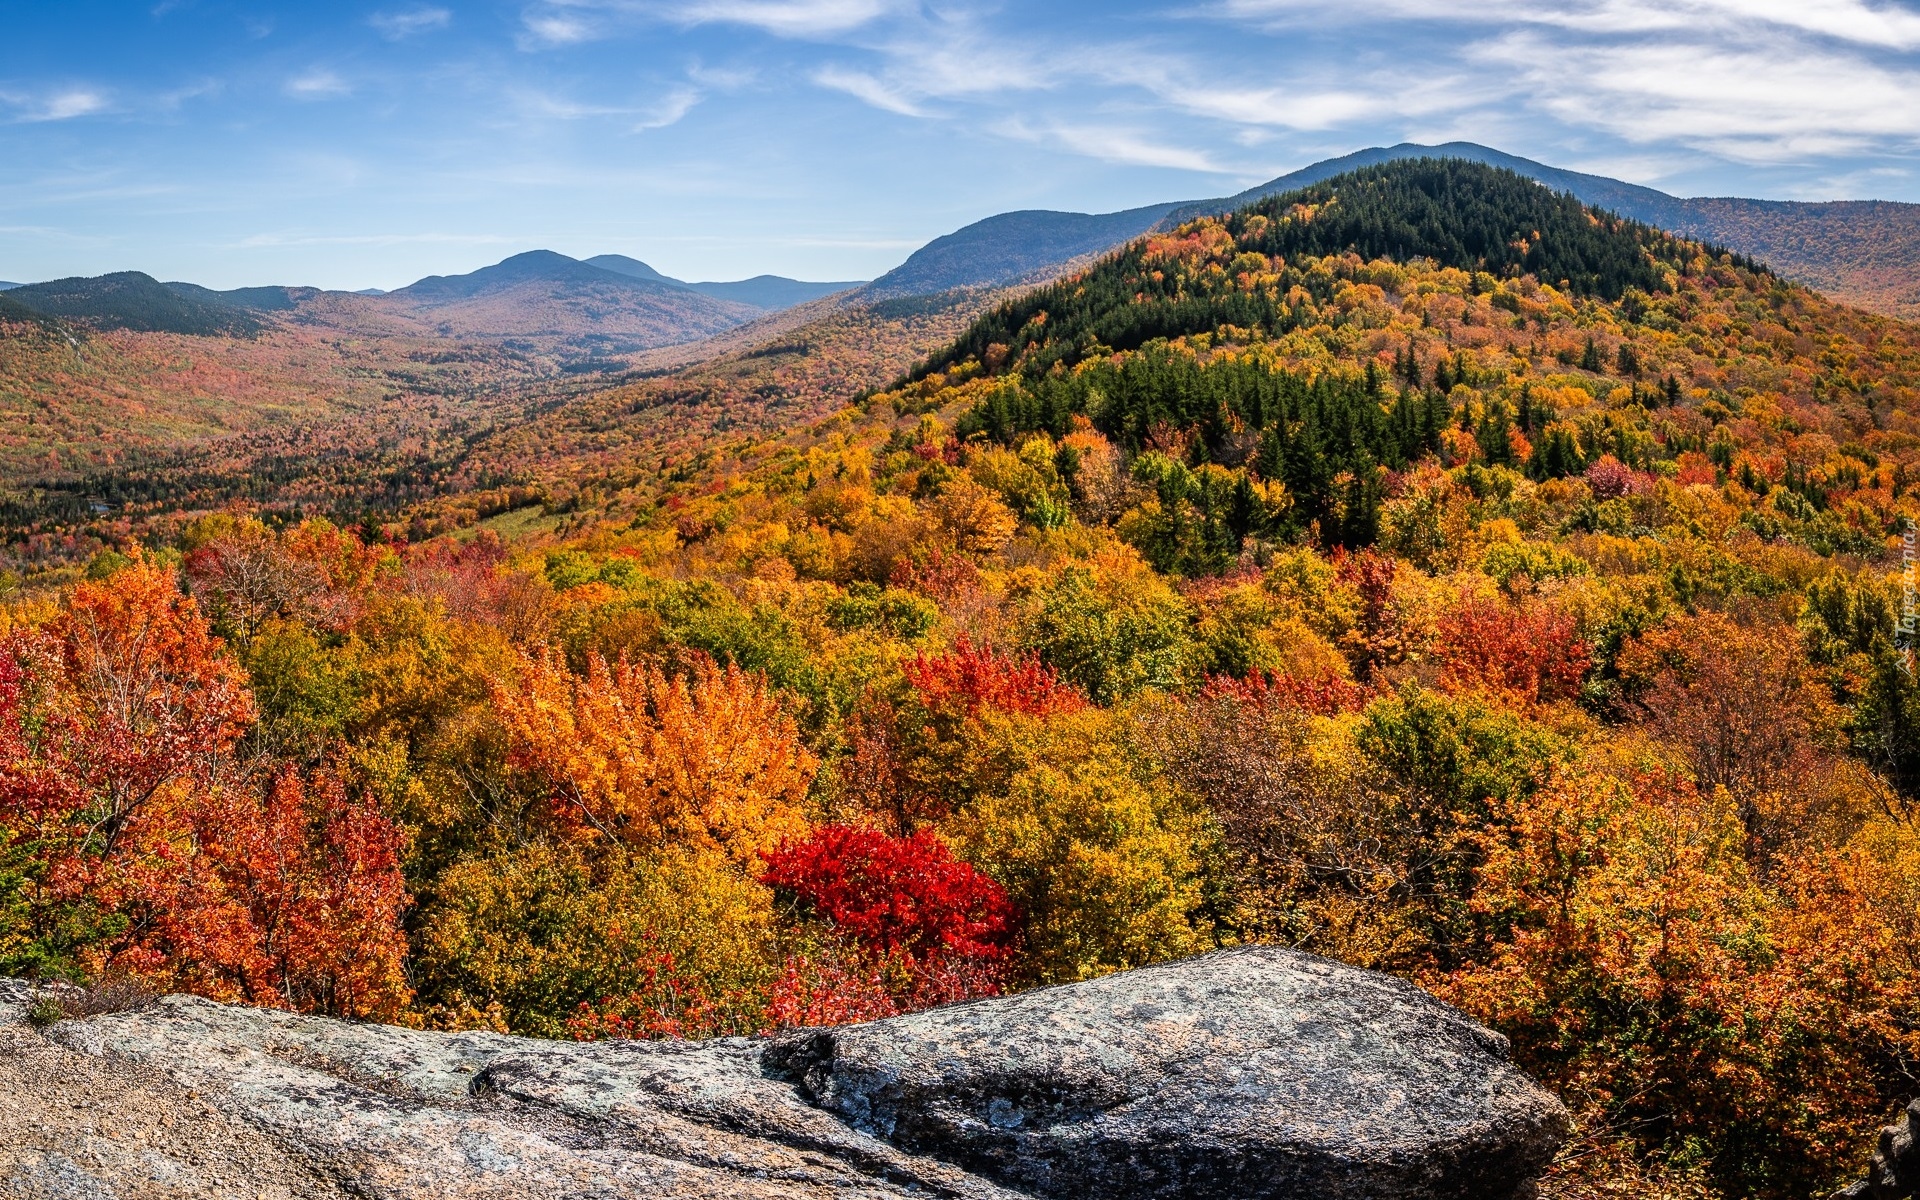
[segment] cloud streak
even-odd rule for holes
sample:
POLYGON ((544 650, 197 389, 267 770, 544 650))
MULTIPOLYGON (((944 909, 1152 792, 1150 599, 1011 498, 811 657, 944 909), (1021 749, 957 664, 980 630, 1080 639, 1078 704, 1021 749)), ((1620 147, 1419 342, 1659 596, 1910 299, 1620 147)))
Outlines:
POLYGON ((914 6, 906 0, 542 0, 522 13, 522 25, 535 41, 551 46, 566 45, 616 36, 625 30, 650 24, 663 24, 687 28, 711 25, 730 25, 754 28, 784 39, 825 40, 860 30, 886 18, 912 11, 914 6))
POLYGON ((290 97, 300 100, 321 100, 348 96, 352 90, 346 81, 333 71, 323 68, 315 68, 285 81, 283 91, 290 97))
POLYGON ((1035 128, 1017 119, 1001 123, 996 131, 1018 140, 1059 147, 1089 158, 1122 165, 1163 168, 1222 175, 1239 173, 1215 162, 1203 149, 1158 140, 1136 129, 1099 126, 1056 124, 1035 128))
POLYGON ((811 77, 818 86, 850 95, 877 109, 909 117, 924 118, 933 115, 926 107, 900 90, 869 73, 837 66, 828 66, 815 71, 811 77))
POLYGON ((64 121, 105 113, 112 105, 103 91, 90 87, 67 87, 36 94, 0 91, 0 104, 12 110, 11 121, 22 125, 64 121))
MULTIPOLYGON (((1910 153, 1920 142, 1920 14, 1902 5, 1846 0, 1223 0, 1213 15, 1271 35, 1363 36, 1361 30, 1397 27, 1422 50, 1432 75, 1454 75, 1482 93, 1455 111, 1516 106, 1576 128, 1643 146, 1667 143, 1743 163, 1770 164, 1866 153, 1910 153)), ((1378 116, 1357 102, 1349 113, 1335 111, 1329 127, 1378 116)), ((1414 117, 1447 110, 1443 95, 1431 110, 1403 104, 1395 111, 1414 117)))
POLYGON ((685 24, 726 23, 756 27, 782 37, 815 38, 841 34, 867 26, 906 7, 897 0, 700 0, 674 6, 673 18, 685 24))
POLYGON ((1742 34, 1773 27, 1859 45, 1898 50, 1920 49, 1920 15, 1897 5, 1864 3, 1860 0, 1518 0, 1227 0, 1216 11, 1230 18, 1286 25, 1365 24, 1386 17, 1401 20, 1488 25, 1541 25, 1592 34, 1625 35, 1672 32, 1742 34))
POLYGON ((437 7, 422 7, 396 11, 377 13, 368 18, 368 24, 388 40, 399 41, 421 34, 448 28, 453 16, 448 9, 437 7))
POLYGON ((678 123, 700 103, 703 97, 699 91, 689 87, 680 87, 672 90, 649 109, 633 127, 636 133, 666 128, 678 123))

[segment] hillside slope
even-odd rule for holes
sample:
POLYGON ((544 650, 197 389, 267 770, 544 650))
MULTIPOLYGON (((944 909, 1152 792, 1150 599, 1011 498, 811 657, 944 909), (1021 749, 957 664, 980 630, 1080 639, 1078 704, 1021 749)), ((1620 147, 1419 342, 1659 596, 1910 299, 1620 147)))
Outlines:
POLYGON ((1133 243, 1092 268, 1004 303, 901 383, 834 418, 635 483, 563 547, 541 546, 583 642, 663 655, 719 645, 820 710, 857 820, 939 832, 1044 914, 1032 926, 1063 940, 1062 889, 1098 892, 1071 856, 1099 852, 1159 871, 1173 830, 1124 797, 1131 778, 1156 797, 1183 786, 1223 832, 1222 928, 1404 973, 1490 1021, 1582 1116, 1582 1145, 1545 1196, 1682 1195, 1783 1200, 1827 1192, 1861 1168, 1860 1134, 1905 1102, 1918 970, 1875 951, 1912 920, 1896 857, 1920 852, 1920 689, 1898 627, 1901 531, 1920 515, 1920 328, 1839 304, 1712 247, 1595 213, 1511 174, 1468 163, 1396 163, 1352 173, 1133 243), (859 624, 885 633, 901 667, 862 689, 820 632, 859 624), (1093 750, 1099 720, 1129 749, 1093 750))
POLYGON ((217 299, 183 294, 141 272, 122 272, 91 278, 76 277, 17 287, 7 291, 7 300, 49 316, 78 321, 98 329, 208 336, 251 336, 265 328, 259 319, 217 299))
POLYGON ((288 435, 349 414, 363 421, 385 404, 460 405, 497 387, 553 374, 554 363, 492 345, 455 342, 394 314, 368 309, 362 298, 319 293, 250 337, 96 329, 59 323, 0 300, 0 496, 14 498, 22 486, 124 468, 133 462, 234 436, 281 430, 288 435))
POLYGON ((1032 210, 996 215, 931 241, 896 268, 867 285, 868 294, 881 298, 934 294, 958 288, 1013 285, 1084 256, 1101 254, 1151 229, 1178 206, 1167 204, 1101 215, 1032 210))
POLYGON ((1082 256, 1107 252, 1136 236, 1200 215, 1222 213, 1353 170, 1409 158, 1447 157, 1497 166, 1571 194, 1586 203, 1687 236, 1714 242, 1766 262, 1785 276, 1852 304, 1894 316, 1920 319, 1920 205, 1886 201, 1812 203, 1731 198, 1683 198, 1606 177, 1559 169, 1468 142, 1432 146, 1409 144, 1364 150, 1316 163, 1231 197, 1162 205, 1110 214, 1014 213, 990 218, 940 238, 871 286, 885 295, 932 292, 955 286, 999 285, 1056 274, 1082 256))

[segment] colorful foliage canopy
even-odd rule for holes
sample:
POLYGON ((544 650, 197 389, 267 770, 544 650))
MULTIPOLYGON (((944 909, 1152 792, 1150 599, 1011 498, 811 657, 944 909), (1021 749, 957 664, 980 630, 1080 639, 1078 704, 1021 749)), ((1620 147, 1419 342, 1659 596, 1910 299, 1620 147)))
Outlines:
POLYGON ((1622 223, 1483 168, 1411 163, 1156 234, 1067 281, 1014 296, 902 379, 839 405, 961 327, 960 301, 828 320, 791 345, 609 390, 584 384, 415 475, 302 474, 277 495, 339 502, 357 528, 239 510, 170 525, 155 514, 202 485, 159 469, 113 550, 41 527, 7 551, 27 577, 0 620, 0 971, 87 976, 118 972, 227 999, 551 1036, 682 1037, 854 1021, 1266 939, 1404 975, 1490 1021, 1575 1108, 1582 1137, 1549 1186, 1566 1193, 1799 1198, 1856 1172, 1870 1128, 1905 1104, 1920 1017, 1920 704, 1905 536, 1920 516, 1920 333, 1837 305, 1713 249, 1622 223))

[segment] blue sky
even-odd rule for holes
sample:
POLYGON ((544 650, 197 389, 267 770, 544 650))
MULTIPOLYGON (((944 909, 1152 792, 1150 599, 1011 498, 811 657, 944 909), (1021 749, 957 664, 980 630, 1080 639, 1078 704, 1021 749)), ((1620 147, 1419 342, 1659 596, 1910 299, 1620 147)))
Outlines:
POLYGON ((463 271, 528 248, 631 254, 686 279, 736 278, 765 271, 816 279, 870 278, 934 236, 991 213, 1029 206, 1097 211, 1229 193, 1318 159, 1370 145, 1466 138, 1557 165, 1611 174, 1678 193, 1920 200, 1920 6, 1883 0, 1189 0, 1171 3, 929 3, 916 0, 420 0, 283 4, 214 0, 0 2, 0 279, 27 280, 132 268, 221 287, 269 283, 394 287, 424 274, 463 271))

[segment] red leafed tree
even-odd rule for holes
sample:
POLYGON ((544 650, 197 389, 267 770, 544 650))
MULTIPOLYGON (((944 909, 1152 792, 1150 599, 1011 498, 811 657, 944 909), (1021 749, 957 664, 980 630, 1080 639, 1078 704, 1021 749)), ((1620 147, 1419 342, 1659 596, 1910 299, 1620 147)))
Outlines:
POLYGON ((1577 696, 1583 678, 1592 661, 1589 647, 1577 634, 1573 618, 1542 606, 1519 607, 1493 600, 1469 599, 1440 618, 1434 651, 1441 665, 1441 685, 1451 691, 1484 691, 1524 703, 1544 703, 1577 696))
POLYGON ((203 599, 227 632, 247 639, 270 619, 289 617, 338 632, 349 627, 358 609, 358 594, 371 579, 376 558, 351 534, 317 521, 279 536, 254 522, 236 522, 189 551, 182 566, 195 594, 203 599))
POLYGON ((1605 455, 1586 469, 1584 477, 1596 498, 1604 501, 1637 495, 1647 489, 1647 477, 1627 466, 1611 455, 1605 455))
POLYGON ((934 548, 928 551, 924 561, 917 562, 911 558, 902 558, 894 564, 889 577, 889 585, 906 590, 916 590, 935 597, 951 598, 976 589, 980 583, 980 571, 963 555, 934 548))
POLYGON ((36 752, 36 739, 29 734, 29 690, 39 690, 38 680, 57 670, 59 648, 52 640, 38 633, 20 631, 0 640, 0 825, 20 842, 45 839, 82 807, 85 799, 70 774, 36 752))
POLYGON ((768 1009, 769 1025, 775 1029, 837 1026, 887 1018, 902 1011, 887 985, 885 969, 861 955, 829 952, 791 956, 773 986, 768 1009))
POLYGON ((230 754, 255 712, 243 676, 171 574, 144 560, 76 589, 61 612, 38 631, 9 636, 0 667, 0 823, 17 843, 27 830, 33 845, 31 934, 50 946, 65 940, 60 927, 83 913, 90 931, 61 967, 130 972, 163 987, 348 1016, 395 1016, 410 997, 402 973, 400 835, 372 806, 351 800, 337 778, 283 774, 263 790, 248 782, 230 754))
POLYGON ((607 1039, 650 1040, 669 1038, 708 1038, 732 1032, 726 1025, 727 1012, 717 1005, 699 980, 681 971, 672 953, 660 952, 637 964, 642 977, 640 986, 624 996, 604 997, 598 1005, 582 1002, 566 1023, 570 1034, 580 1041, 607 1039))
POLYGON ((1369 679, 1376 668, 1399 661, 1405 655, 1404 635, 1394 601, 1394 585, 1399 567, 1396 559, 1370 547, 1354 555, 1336 547, 1332 559, 1340 585, 1352 589, 1360 604, 1357 623, 1341 640, 1341 647, 1352 663, 1356 675, 1363 680, 1369 679))
POLYGON ((1330 673, 1307 677, 1256 671, 1243 678, 1211 676, 1200 694, 1203 700, 1231 700, 1258 709, 1296 709, 1323 716, 1359 711, 1375 696, 1373 690, 1330 673))
POLYGON ((351 1017, 393 1019, 411 998, 401 965, 406 948, 399 917, 408 901, 400 869, 400 833, 369 803, 351 799, 338 778, 323 773, 307 780, 289 769, 260 796, 242 788, 217 787, 186 794, 142 824, 143 842, 127 872, 132 928, 113 965, 171 987, 223 998, 351 1017))
POLYGON ((191 599, 181 594, 172 575, 147 561, 137 561, 106 580, 82 583, 43 632, 59 652, 49 677, 39 681, 48 693, 45 754, 59 763, 85 797, 86 845, 91 852, 111 858, 128 825, 163 788, 178 781, 209 779, 221 757, 232 748, 253 720, 254 707, 241 670, 226 653, 191 599))
POLYGON ((828 925, 840 941, 811 956, 795 956, 774 989, 771 1019, 778 1025, 835 1025, 999 992, 1016 925, 1015 909, 1001 885, 956 858, 930 829, 903 838, 848 825, 828 825, 769 857, 762 881, 790 894, 828 925))
POLYGON ((766 884, 790 892, 839 931, 869 947, 886 953, 903 952, 919 958, 950 956, 991 961, 1005 957, 1014 922, 1014 909, 1001 886, 952 854, 938 836, 926 828, 908 837, 893 837, 877 830, 845 825, 820 826, 807 839, 772 853, 762 878, 766 884))
POLYGON ((1085 700, 1075 689, 1064 683, 1035 656, 1007 656, 989 647, 977 647, 963 636, 952 651, 934 656, 919 655, 904 667, 905 674, 929 709, 975 715, 983 708, 1040 716, 1074 711, 1085 707, 1085 700))

